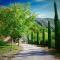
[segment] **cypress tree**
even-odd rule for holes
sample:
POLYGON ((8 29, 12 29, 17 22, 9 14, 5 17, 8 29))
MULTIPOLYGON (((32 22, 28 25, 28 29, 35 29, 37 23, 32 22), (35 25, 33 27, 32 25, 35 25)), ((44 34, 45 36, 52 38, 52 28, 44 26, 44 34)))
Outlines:
POLYGON ((51 32, 50 21, 48 21, 48 48, 51 48, 51 32))
POLYGON ((38 46, 40 41, 39 40, 39 32, 37 32, 37 44, 38 46))
POLYGON ((43 41, 43 46, 45 46, 45 30, 43 28, 43 37, 42 35, 43 41))
POLYGON ((30 43, 29 39, 29 35, 27 35, 28 45, 30 43))
POLYGON ((34 38, 33 33, 33 32, 31 32, 31 44, 33 44, 33 38, 34 40, 33 36, 34 38))
POLYGON ((56 50, 60 50, 60 40, 59 27, 59 22, 57 10, 56 2, 54 2, 54 6, 55 16, 54 20, 55 28, 55 48, 56 50))

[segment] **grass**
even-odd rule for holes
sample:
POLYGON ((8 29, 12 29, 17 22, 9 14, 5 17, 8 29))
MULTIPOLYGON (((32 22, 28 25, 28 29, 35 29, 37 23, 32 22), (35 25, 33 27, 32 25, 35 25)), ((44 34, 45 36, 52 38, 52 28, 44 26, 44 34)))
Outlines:
POLYGON ((21 46, 17 46, 14 42, 11 47, 11 43, 8 43, 1 39, 0 40, 0 55, 3 55, 14 54, 21 50, 22 50, 21 46))
POLYGON ((2 54, 6 53, 10 50, 10 46, 0 46, 0 54, 2 54))
POLYGON ((9 46, 0 46, 0 55, 7 55, 8 57, 8 54, 12 55, 10 54, 15 54, 19 51, 23 49, 21 47, 16 45, 12 45, 12 49, 11 50, 11 45, 7 45, 9 46))

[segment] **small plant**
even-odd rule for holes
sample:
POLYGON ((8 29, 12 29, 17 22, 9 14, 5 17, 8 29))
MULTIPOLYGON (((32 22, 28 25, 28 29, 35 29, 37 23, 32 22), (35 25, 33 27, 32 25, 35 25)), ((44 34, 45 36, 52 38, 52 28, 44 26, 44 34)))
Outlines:
POLYGON ((8 44, 8 43, 2 40, 0 40, 0 46, 7 46, 8 44))

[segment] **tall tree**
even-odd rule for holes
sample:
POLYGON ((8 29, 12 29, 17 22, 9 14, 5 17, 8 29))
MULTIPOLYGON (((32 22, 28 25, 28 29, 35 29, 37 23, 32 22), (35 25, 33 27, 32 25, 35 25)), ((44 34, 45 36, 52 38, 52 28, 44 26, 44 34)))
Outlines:
POLYGON ((44 47, 45 45, 45 31, 44 28, 42 33, 44 34, 42 34, 43 42, 42 41, 44 47))
POLYGON ((30 43, 29 39, 29 35, 27 35, 27 37, 28 45, 30 43))
POLYGON ((48 48, 51 48, 51 30, 50 21, 48 21, 48 48))
POLYGON ((39 40, 39 32, 37 32, 37 44, 38 46, 40 41, 39 40))
POLYGON ((33 32, 31 32, 31 44, 33 44, 34 40, 33 42, 34 39, 33 32))
POLYGON ((56 2, 54 2, 54 6, 55 16, 54 22, 55 26, 55 48, 56 50, 60 50, 60 39, 59 26, 59 22, 57 10, 56 2))

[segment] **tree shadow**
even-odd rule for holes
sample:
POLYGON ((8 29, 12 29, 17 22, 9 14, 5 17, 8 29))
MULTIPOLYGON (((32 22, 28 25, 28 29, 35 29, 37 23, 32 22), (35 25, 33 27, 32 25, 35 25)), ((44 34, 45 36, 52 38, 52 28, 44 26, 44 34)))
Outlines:
POLYGON ((27 53, 20 53, 16 54, 16 57, 22 57, 33 56, 43 56, 48 55, 50 54, 46 51, 42 50, 43 51, 31 51, 27 53))
POLYGON ((54 50, 49 50, 49 54, 53 55, 55 58, 60 60, 60 52, 53 49, 54 50))

